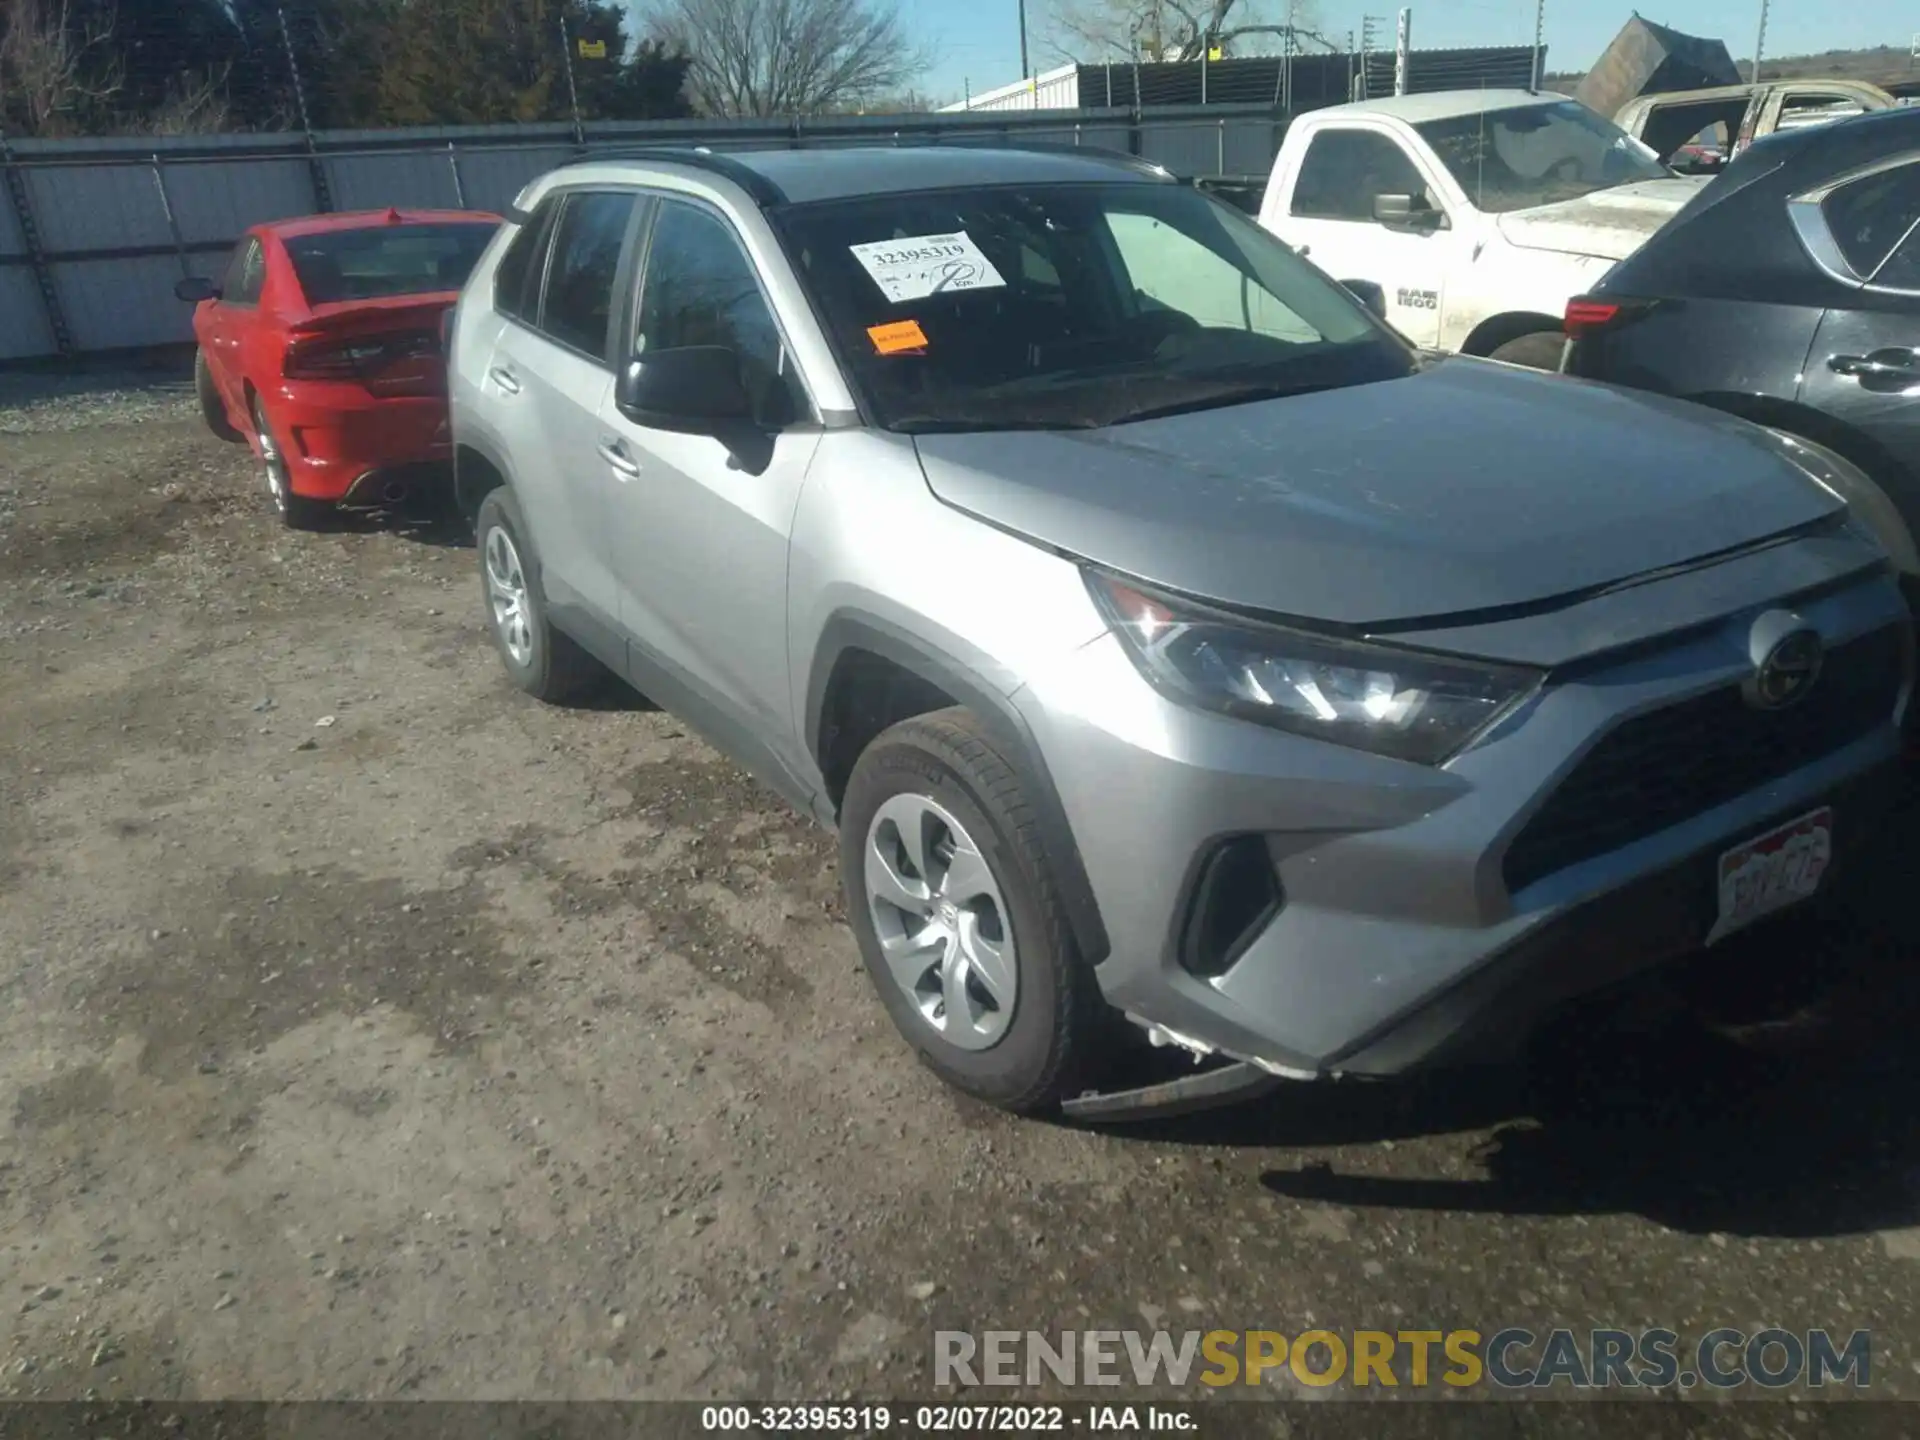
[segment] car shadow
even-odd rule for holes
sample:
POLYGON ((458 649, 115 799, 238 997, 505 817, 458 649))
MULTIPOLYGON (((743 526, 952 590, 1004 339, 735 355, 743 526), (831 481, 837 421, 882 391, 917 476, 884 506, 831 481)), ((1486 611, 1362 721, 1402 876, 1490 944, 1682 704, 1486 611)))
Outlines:
POLYGON ((338 506, 328 516, 324 528, 333 533, 356 534, 386 533, 432 548, 473 549, 475 541, 472 523, 449 502, 424 498, 404 501, 394 505, 338 506))
POLYGON ((1488 1130, 1475 1155, 1479 1179, 1351 1172, 1325 1160, 1271 1166, 1260 1181, 1275 1197, 1353 1207, 1522 1216, 1637 1215, 1678 1231, 1759 1237, 1826 1237, 1920 1225, 1920 922, 1913 891, 1920 816, 1911 784, 1882 844, 1832 898, 1692 963, 1658 988, 1661 995, 1739 992, 1728 1022, 1711 1028, 1692 1014, 1645 1004, 1654 987, 1623 991, 1565 1012, 1537 1036, 1524 1061, 1497 1068, 1288 1090, 1236 1108, 1114 1132, 1179 1145, 1315 1149, 1488 1130))

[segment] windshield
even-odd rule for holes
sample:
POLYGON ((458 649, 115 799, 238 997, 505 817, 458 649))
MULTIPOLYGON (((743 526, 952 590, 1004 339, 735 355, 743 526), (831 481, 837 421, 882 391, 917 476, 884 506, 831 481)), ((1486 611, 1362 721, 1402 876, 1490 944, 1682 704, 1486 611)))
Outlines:
POLYGON ((1562 103, 1494 110, 1423 123, 1415 127, 1479 210, 1502 213, 1575 199, 1599 190, 1642 181, 1670 178, 1671 173, 1623 130, 1573 100, 1562 103))
POLYGON ((1413 352, 1341 289, 1245 217, 1187 188, 1151 183, 1119 182, 925 192, 810 204, 777 213, 777 223, 854 380, 881 426, 903 431, 1097 427, 1182 411, 1403 376, 1414 367, 1413 352))
POLYGON ((497 227, 497 222, 473 222, 385 225, 375 228, 333 230, 289 237, 284 242, 308 305, 460 290, 497 227))

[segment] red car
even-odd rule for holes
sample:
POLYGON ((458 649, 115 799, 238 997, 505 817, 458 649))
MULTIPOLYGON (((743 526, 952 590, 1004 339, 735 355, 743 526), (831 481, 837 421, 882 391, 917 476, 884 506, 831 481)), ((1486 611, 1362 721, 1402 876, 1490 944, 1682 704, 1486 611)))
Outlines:
POLYGON ((192 277, 174 287, 177 297, 195 304, 196 382, 205 421, 220 438, 250 444, 259 457, 274 506, 288 526, 310 529, 339 504, 398 500, 419 473, 444 468, 451 455, 440 324, 501 220, 481 212, 387 210, 311 217, 255 226, 241 238, 219 283, 192 277))

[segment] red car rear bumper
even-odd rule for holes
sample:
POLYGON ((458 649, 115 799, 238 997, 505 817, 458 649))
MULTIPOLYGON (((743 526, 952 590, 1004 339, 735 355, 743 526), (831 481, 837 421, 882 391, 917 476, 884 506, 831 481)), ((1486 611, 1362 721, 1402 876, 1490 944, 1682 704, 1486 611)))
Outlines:
POLYGON ((355 382, 282 381, 264 397, 267 418, 285 454, 292 491, 315 500, 342 500, 364 480, 389 470, 450 462, 452 451, 445 396, 377 397, 355 382))

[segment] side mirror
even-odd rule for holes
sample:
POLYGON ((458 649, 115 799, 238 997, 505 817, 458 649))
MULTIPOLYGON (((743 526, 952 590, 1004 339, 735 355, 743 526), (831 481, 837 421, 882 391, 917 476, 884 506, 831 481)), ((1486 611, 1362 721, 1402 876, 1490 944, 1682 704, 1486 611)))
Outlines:
POLYGON ((616 381, 615 402, 620 411, 635 423, 658 429, 709 435, 723 428, 750 423, 753 409, 741 378, 738 355, 730 349, 713 345, 659 350, 627 361, 616 381))
POLYGON ((1406 194, 1382 194, 1374 196, 1373 215, 1376 222, 1393 229, 1430 231, 1448 228, 1449 223, 1444 213, 1429 206, 1424 198, 1406 194))
POLYGON ((1354 279, 1338 282, 1357 299, 1377 318, 1383 321, 1388 320, 1384 288, 1379 284, 1372 281, 1354 279))
POLYGON ((220 298, 220 288, 210 280, 203 277, 193 276, 179 280, 173 288, 176 298, 182 301, 195 304, 220 298))

